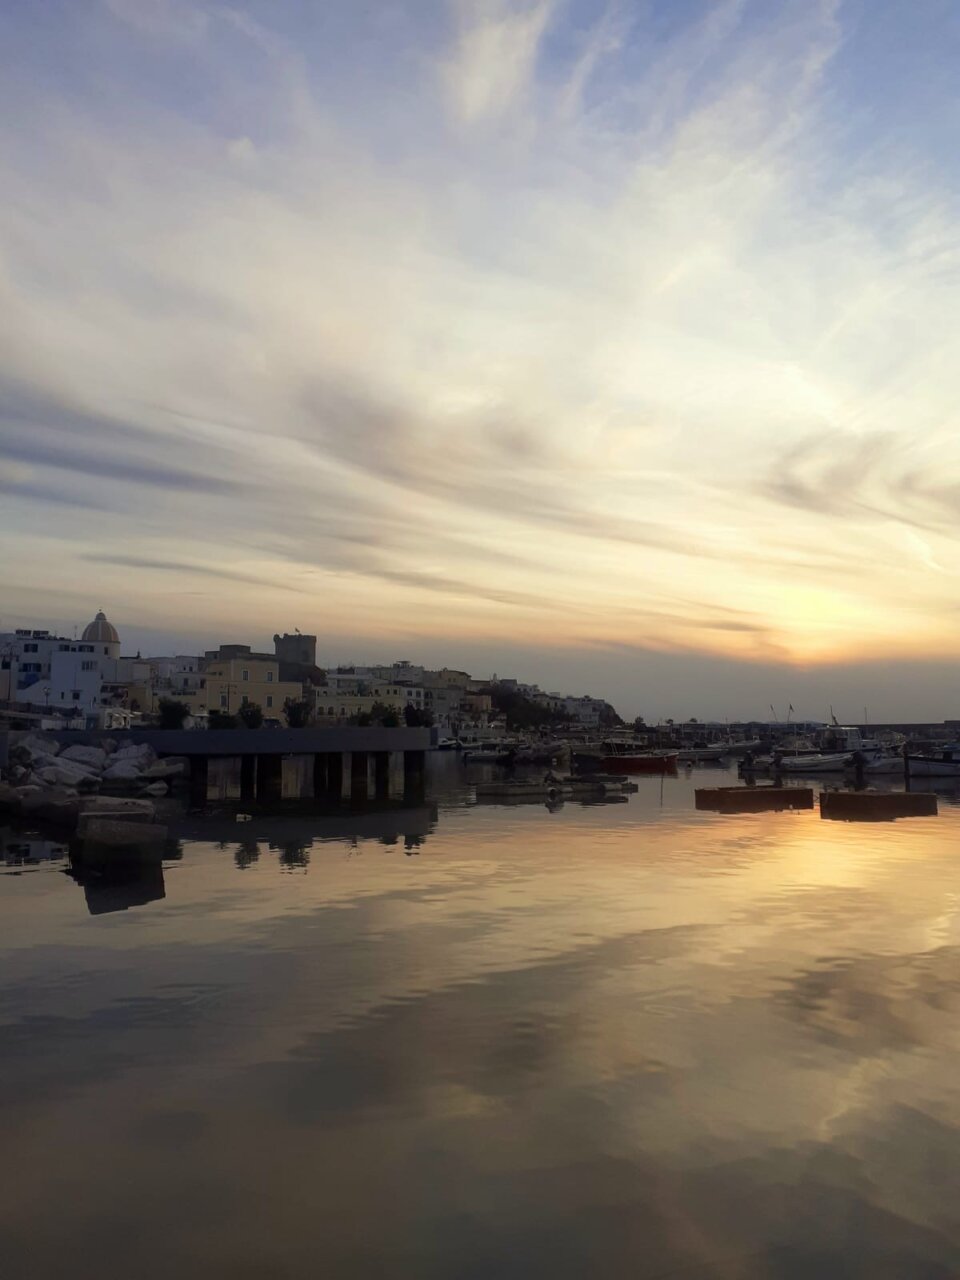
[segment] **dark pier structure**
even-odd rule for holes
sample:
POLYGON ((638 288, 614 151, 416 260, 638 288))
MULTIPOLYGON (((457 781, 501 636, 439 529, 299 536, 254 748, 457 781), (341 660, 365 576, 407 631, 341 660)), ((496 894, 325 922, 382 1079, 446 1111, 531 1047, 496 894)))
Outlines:
MULTIPOLYGON (((147 744, 161 757, 184 757, 189 763, 190 803, 201 807, 207 799, 211 760, 240 759, 241 799, 268 803, 282 797, 283 760, 288 757, 312 757, 314 797, 336 802, 344 796, 344 781, 349 781, 350 800, 387 799, 392 757, 402 757, 404 796, 412 802, 423 796, 427 750, 431 743, 431 729, 325 727, 292 729, 161 730, 153 728, 107 731, 60 732, 48 735, 63 743, 86 744, 113 738, 120 744, 147 744)), ((0 733, 0 764, 5 758, 9 735, 0 733)))

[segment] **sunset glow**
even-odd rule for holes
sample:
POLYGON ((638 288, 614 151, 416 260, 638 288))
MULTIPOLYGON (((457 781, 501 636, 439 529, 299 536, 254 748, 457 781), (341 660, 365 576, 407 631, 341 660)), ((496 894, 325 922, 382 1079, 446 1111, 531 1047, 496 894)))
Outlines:
POLYGON ((438 0, 392 4, 203 3, 185 0, 6 6, 0 147, 7 197, 0 208, 0 481, 6 534, 2 578, 5 626, 84 618, 103 604, 113 617, 199 637, 268 634, 292 617, 336 655, 338 638, 400 641, 493 642, 587 649, 617 644, 794 665, 954 655, 960 642, 958 541, 957 172, 951 132, 932 104, 955 92, 956 14, 943 7, 814 0, 633 5, 581 0, 438 0))

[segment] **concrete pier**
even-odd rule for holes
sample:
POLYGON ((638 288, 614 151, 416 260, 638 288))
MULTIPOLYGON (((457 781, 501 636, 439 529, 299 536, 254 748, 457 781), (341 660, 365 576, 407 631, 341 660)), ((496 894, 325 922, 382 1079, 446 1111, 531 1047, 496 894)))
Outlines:
POLYGON ((327 794, 328 798, 338 801, 342 799, 343 793, 343 758, 342 753, 329 753, 327 757, 327 771, 328 783, 327 794))
POLYGON ((314 798, 318 799, 326 797, 328 793, 328 755, 324 753, 316 753, 313 758, 313 792, 314 798))
POLYGON ((253 800, 256 796, 257 757, 253 756, 243 756, 241 760, 241 777, 240 781, 241 799, 246 800, 253 800))
POLYGON ((283 756, 279 754, 265 754, 258 757, 256 761, 257 769, 257 799, 265 801, 279 800, 282 796, 282 776, 283 756))
POLYGON ((390 767, 390 752, 375 752, 374 757, 374 793, 377 799, 383 800, 389 796, 390 767))
POLYGON ((202 807, 206 804, 208 792, 209 772, 209 758, 204 756, 197 756, 190 760, 189 787, 190 803, 192 807, 202 807))
MULTIPOLYGON (((210 759, 240 758, 242 799, 277 800, 282 794, 282 761, 286 756, 312 756, 315 796, 335 801, 343 797, 344 755, 350 755, 350 794, 358 799, 367 797, 370 756, 374 761, 374 790, 381 800, 389 794, 390 756, 399 753, 403 758, 405 796, 416 798, 424 795, 426 755, 434 734, 430 729, 335 727, 330 728, 177 730, 145 729, 40 732, 30 736, 55 739, 63 745, 90 745, 112 738, 118 746, 148 744, 161 757, 185 757, 189 763, 190 804, 200 807, 207 802, 210 759)), ((9 745, 22 735, 13 731, 0 731, 0 759, 5 759, 9 745)))
POLYGON ((368 796, 369 766, 369 755, 365 752, 351 752, 351 759, 350 773, 351 781, 351 800, 365 800, 368 796))

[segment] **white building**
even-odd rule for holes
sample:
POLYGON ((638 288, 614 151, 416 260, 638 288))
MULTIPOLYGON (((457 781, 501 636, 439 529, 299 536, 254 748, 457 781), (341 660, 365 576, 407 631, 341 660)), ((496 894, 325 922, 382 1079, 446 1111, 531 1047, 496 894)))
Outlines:
POLYGON ((80 711, 86 715, 96 715, 100 709, 102 684, 117 682, 120 643, 117 631, 101 611, 85 629, 79 641, 40 630, 20 630, 0 636, 0 673, 0 695, 17 702, 62 711, 80 711))

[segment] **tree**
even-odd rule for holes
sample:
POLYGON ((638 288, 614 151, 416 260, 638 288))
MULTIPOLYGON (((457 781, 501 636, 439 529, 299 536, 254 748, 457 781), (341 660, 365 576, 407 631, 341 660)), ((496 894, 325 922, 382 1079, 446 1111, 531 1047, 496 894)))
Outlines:
POLYGON ((405 726, 413 728, 416 727, 431 727, 433 723, 433 717, 431 712, 419 709, 409 702, 404 708, 403 714, 405 726))
POLYGON ((161 698, 158 705, 159 717, 159 728, 177 730, 182 729, 185 721, 190 712, 188 704, 173 699, 161 698))
POLYGON ((211 709, 208 714, 208 729, 235 729, 237 726, 237 720, 235 716, 217 709, 211 709))
POLYGON ((245 728, 250 729, 258 729, 262 726, 264 717, 260 705, 249 701, 243 703, 239 709, 237 714, 240 721, 245 728))
POLYGON ((382 727, 389 728, 395 728, 400 726, 400 719, 395 709, 389 707, 381 720, 382 727))
POLYGON ((312 705, 307 699, 298 699, 287 698, 284 704, 284 711, 288 727, 293 728, 306 728, 312 717, 312 705))
POLYGON ((560 729, 571 724, 572 718, 566 711, 556 710, 537 702, 518 691, 500 684, 494 684, 486 691, 490 694, 492 705, 495 710, 505 716, 508 730, 543 729, 560 729))

